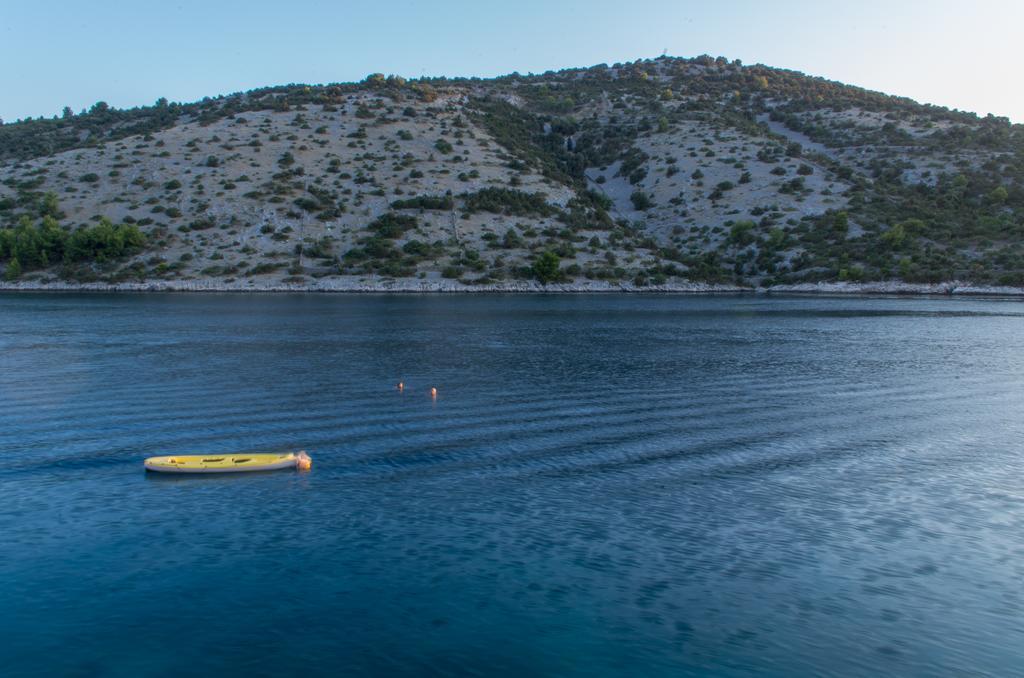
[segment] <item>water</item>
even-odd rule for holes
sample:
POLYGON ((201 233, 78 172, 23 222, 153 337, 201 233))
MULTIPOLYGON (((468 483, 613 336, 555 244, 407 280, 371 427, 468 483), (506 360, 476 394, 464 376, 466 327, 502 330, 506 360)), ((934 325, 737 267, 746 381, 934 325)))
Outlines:
POLYGON ((4 675, 491 675, 1009 675, 1024 667, 1024 472, 1024 307, 1019 302, 974 300, 484 296, 478 297, 71 295, 0 295, 0 663, 4 675), (313 472, 193 478, 146 477, 140 461, 159 453, 297 449, 312 453, 313 472))

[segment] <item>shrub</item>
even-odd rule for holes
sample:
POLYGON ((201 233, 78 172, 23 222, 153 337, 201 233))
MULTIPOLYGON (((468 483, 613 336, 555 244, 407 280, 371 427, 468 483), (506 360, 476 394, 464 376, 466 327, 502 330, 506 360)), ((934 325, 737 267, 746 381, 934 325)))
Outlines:
POLYGON ((267 262, 258 264, 250 269, 249 275, 259 275, 272 273, 284 267, 284 263, 271 263, 267 262))
POLYGON ((630 197, 635 209, 639 211, 646 211, 655 205, 647 193, 637 190, 632 193, 630 197))
POLYGON ((805 187, 804 177, 797 177, 787 182, 783 183, 779 190, 780 193, 787 194, 800 193, 805 187))
POLYGON ((11 259, 7 265, 5 271, 5 279, 8 281, 14 281, 22 275, 22 268, 18 258, 16 257, 11 259))
POLYGON ((754 221, 744 220, 739 221, 732 225, 728 238, 729 242, 739 247, 744 247, 754 242, 755 238, 753 231, 755 226, 754 221))
POLYGON ((512 228, 509 228, 504 235, 502 242, 502 246, 506 249, 512 249, 522 247, 524 242, 520 235, 512 228))
POLYGON ((27 217, 23 217, 16 228, 0 231, 0 259, 17 260, 19 269, 26 270, 49 266, 59 262, 102 262, 119 258, 140 250, 145 244, 145 238, 136 225, 115 225, 103 217, 97 225, 85 227, 69 233, 60 228, 54 219, 46 217, 34 227, 27 217))
POLYGON ((391 213, 385 213, 369 224, 367 228, 377 233, 380 238, 393 239, 400 237, 407 231, 416 227, 417 223, 417 218, 410 216, 391 213))
POLYGON ((426 244, 418 240, 409 240, 402 248, 403 252, 409 255, 416 256, 428 256, 430 252, 430 247, 426 244))
POLYGON ((414 209, 437 210, 451 210, 454 206, 454 200, 450 194, 442 196, 432 196, 424 195, 402 200, 397 200, 391 203, 392 209, 414 209))
POLYGON ((546 251, 539 256, 533 264, 532 271, 537 280, 546 285, 550 282, 557 280, 560 276, 560 259, 558 255, 551 251, 546 251))
POLYGON ((311 212, 318 211, 321 209, 321 205, 320 201, 314 198, 303 196, 294 200, 293 203, 302 209, 311 212))
POLYGON ((329 237, 323 236, 311 245, 306 246, 296 245, 296 249, 300 252, 312 258, 328 258, 332 255, 333 245, 329 237))
POLYGON ((528 193, 512 189, 496 188, 492 187, 479 190, 473 193, 467 193, 460 196, 464 201, 466 212, 471 213, 479 211, 518 216, 550 216, 556 213, 557 209, 548 203, 543 193, 528 193))

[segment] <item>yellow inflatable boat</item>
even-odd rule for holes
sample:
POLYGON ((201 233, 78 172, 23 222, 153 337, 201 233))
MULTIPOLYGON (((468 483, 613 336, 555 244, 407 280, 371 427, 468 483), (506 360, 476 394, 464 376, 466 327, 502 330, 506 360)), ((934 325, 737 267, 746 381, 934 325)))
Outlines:
POLYGON ((183 455, 163 456, 147 458, 144 463, 147 471, 170 473, 216 473, 276 470, 290 468, 305 470, 311 469, 312 459, 303 451, 295 453, 263 454, 195 455, 183 455))

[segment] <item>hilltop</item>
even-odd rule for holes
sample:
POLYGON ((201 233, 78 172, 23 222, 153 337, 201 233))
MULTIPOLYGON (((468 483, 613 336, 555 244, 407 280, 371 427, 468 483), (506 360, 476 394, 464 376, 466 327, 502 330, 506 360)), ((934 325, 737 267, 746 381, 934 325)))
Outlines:
POLYGON ((1024 126, 936 107, 779 69, 704 56, 694 59, 669 58, 492 79, 423 79, 412 81, 375 74, 356 84, 275 86, 181 105, 161 100, 152 106, 118 111, 100 102, 87 111, 0 125, 0 261, 8 282, 25 285, 125 284, 172 288, 523 289, 568 283, 595 288, 778 286, 825 283, 1024 285, 1024 126))

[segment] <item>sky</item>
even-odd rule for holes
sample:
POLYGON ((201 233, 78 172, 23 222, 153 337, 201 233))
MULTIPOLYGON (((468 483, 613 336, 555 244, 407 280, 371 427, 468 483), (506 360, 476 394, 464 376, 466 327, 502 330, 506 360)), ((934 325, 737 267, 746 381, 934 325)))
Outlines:
POLYGON ((119 108, 150 104, 160 97, 182 102, 270 85, 354 81, 374 72, 406 76, 493 76, 514 72, 529 73, 668 55, 689 57, 706 54, 790 69, 951 108, 1001 116, 1024 124, 1024 89, 1021 77, 1024 3, 1019 0, 904 0, 810 1, 570 0, 434 0, 429 2, 340 0, 177 0, 27 1, 0 0, 0 119, 58 115, 65 105, 78 112, 101 100, 119 108))

